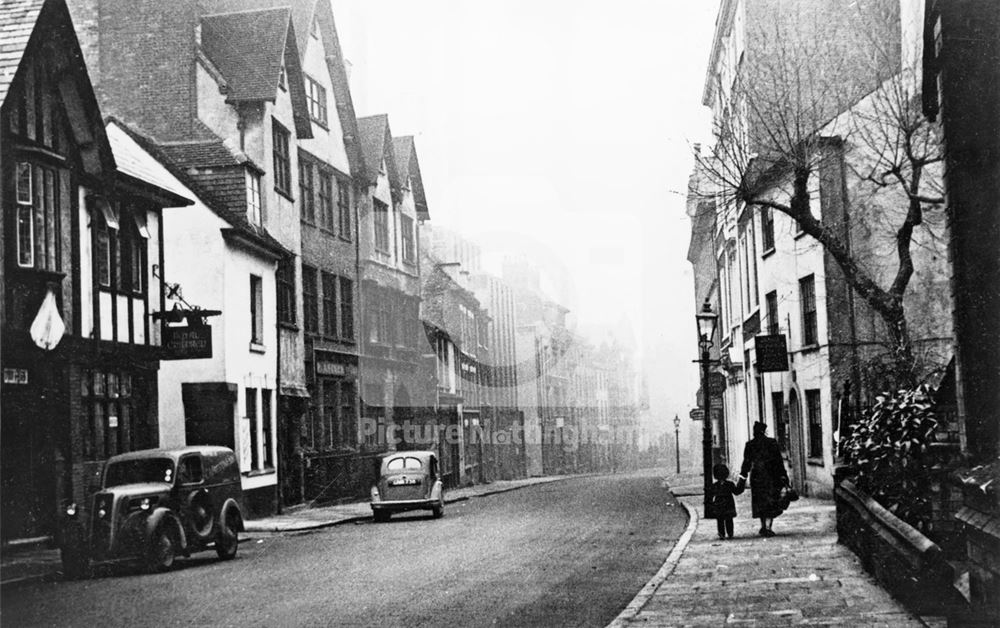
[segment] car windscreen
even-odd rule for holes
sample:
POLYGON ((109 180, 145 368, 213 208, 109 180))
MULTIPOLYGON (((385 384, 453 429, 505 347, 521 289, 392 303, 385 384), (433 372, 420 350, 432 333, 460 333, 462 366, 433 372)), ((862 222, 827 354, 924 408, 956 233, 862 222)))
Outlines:
POLYGON ((166 458, 142 458, 144 459, 128 460, 111 463, 106 470, 104 486, 106 488, 127 484, 154 482, 161 482, 172 483, 174 478, 174 465, 173 460, 166 458))
POLYGON ((420 470, 422 467, 421 461, 417 458, 410 456, 405 457, 399 457, 391 459, 386 465, 386 471, 420 470))

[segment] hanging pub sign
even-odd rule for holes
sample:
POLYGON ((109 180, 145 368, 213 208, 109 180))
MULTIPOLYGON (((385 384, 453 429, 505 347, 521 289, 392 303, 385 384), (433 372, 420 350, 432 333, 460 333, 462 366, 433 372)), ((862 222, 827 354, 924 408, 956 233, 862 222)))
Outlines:
POLYGON ((208 324, 198 325, 172 326, 168 325, 163 326, 162 344, 166 354, 163 359, 170 360, 197 359, 211 358, 213 354, 212 347, 212 327, 208 324))
POLYGON ((772 335, 759 335, 755 336, 756 366, 757 372, 782 372, 788 370, 788 358, 786 338, 782 333, 772 335))

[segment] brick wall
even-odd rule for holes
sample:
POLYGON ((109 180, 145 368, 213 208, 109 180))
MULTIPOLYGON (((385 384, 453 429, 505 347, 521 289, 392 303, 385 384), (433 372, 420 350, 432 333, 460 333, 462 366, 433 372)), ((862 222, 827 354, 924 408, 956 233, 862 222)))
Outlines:
POLYGON ((145 128, 162 140, 190 135, 196 114, 196 97, 194 80, 196 7, 192 0, 68 0, 70 8, 103 114, 114 115, 145 128))

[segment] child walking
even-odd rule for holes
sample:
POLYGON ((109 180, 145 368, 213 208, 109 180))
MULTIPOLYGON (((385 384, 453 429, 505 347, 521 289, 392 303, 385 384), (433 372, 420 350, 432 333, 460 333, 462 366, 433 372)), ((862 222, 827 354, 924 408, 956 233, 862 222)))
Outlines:
POLYGON ((736 509, 734 496, 743 492, 743 487, 737 485, 729 479, 730 471, 724 463, 718 463, 713 466, 713 476, 716 480, 712 486, 712 509, 716 519, 719 539, 734 538, 734 519, 736 515, 736 509))

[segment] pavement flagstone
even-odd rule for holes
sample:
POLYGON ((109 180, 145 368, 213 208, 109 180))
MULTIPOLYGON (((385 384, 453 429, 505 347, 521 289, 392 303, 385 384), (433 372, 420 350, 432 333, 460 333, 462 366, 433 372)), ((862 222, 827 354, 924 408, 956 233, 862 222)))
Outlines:
POLYGON ((747 626, 875 626, 898 627, 929 625, 912 614, 868 576, 852 552, 837 542, 834 505, 832 501, 802 498, 773 523, 776 536, 769 538, 758 537, 759 521, 750 518, 749 491, 738 497, 734 540, 719 540, 715 521, 701 519, 702 500, 697 478, 687 478, 671 488, 691 513, 690 534, 682 537, 676 548, 644 594, 609 626, 616 628, 632 626, 656 627, 747 626))

